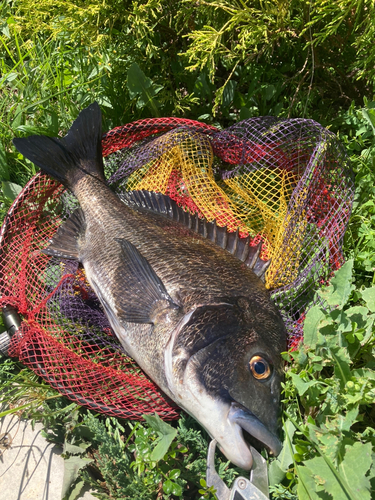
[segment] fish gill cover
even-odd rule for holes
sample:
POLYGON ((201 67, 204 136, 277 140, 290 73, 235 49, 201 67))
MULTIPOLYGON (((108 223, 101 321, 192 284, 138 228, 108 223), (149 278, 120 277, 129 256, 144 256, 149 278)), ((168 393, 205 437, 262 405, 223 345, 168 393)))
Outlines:
MULTIPOLYGON (((345 152, 335 135, 312 120, 262 117, 242 121, 224 130, 195 121, 175 118, 163 118, 140 120, 112 130, 103 136, 102 144, 109 184, 120 194, 130 190, 148 190, 167 194, 186 210, 235 231, 252 246, 262 243, 261 258, 272 261, 264 281, 285 322, 292 347, 302 340, 304 315, 314 303, 316 290, 343 264, 342 242, 350 215, 354 193, 353 175, 345 152)), ((12 337, 9 355, 17 357, 63 394, 82 405, 113 416, 138 419, 144 414, 156 412, 165 419, 175 419, 180 411, 122 350, 94 293, 87 281, 82 267, 74 261, 51 258, 41 252, 61 224, 79 205, 75 197, 60 184, 43 174, 37 174, 27 185, 12 206, 2 228, 0 244, 0 306, 13 305, 23 318, 20 330, 12 337)))

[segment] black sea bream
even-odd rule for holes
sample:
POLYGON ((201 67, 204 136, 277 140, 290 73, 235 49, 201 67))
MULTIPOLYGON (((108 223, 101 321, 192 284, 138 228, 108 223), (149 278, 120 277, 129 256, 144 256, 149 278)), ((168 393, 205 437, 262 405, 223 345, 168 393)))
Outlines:
POLYGON ((120 199, 105 183, 101 150, 101 112, 97 103, 82 111, 64 139, 39 136, 14 139, 14 144, 21 153, 72 191, 81 205, 57 232, 45 253, 63 258, 76 259, 82 263, 88 280, 97 295, 110 322, 124 349, 165 393, 196 419, 218 443, 225 456, 235 464, 249 470, 252 465, 252 455, 247 441, 265 446, 274 455, 279 453, 281 445, 277 436, 283 363, 280 353, 286 348, 286 331, 282 320, 263 283, 247 264, 257 259, 255 253, 234 234, 186 213, 166 196, 142 191, 129 193, 120 199), (228 240, 235 256, 221 247, 228 247, 228 240), (202 228, 197 233, 194 226, 202 228))

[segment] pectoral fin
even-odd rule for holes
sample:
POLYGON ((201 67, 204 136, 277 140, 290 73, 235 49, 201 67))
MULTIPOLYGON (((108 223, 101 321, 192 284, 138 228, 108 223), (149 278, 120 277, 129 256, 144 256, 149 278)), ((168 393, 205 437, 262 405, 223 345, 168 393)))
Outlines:
POLYGON ((173 302, 166 289, 163 283, 159 278, 147 260, 132 243, 124 239, 115 239, 120 244, 123 257, 122 271, 125 279, 126 287, 129 293, 124 293, 116 304, 120 307, 117 312, 119 319, 123 321, 137 323, 154 323, 155 312, 160 309, 177 309, 179 306, 173 302))

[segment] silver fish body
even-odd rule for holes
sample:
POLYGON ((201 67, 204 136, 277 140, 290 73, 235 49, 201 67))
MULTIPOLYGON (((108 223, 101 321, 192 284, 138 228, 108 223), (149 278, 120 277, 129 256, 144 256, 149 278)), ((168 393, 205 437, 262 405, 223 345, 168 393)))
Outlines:
POLYGON ((174 205, 162 195, 147 193, 126 196, 122 201, 105 183, 100 146, 101 142, 100 109, 96 103, 83 110, 64 139, 35 136, 13 141, 23 155, 71 189, 78 199, 80 207, 55 235, 45 253, 79 260, 84 267, 88 281, 94 289, 115 332, 126 351, 170 398, 198 420, 211 436, 216 439, 226 457, 241 468, 251 469, 252 457, 246 439, 254 440, 276 454, 282 449, 277 436, 280 407, 280 389, 283 371, 281 353, 286 347, 286 333, 282 320, 263 283, 246 264, 210 240, 170 217, 174 205), (243 430, 249 435, 245 440, 243 430))

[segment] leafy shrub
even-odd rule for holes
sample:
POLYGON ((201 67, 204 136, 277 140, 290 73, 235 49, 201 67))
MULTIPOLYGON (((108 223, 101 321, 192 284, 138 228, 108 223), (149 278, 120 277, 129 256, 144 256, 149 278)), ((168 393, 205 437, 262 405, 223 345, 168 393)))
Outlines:
POLYGON ((286 436, 282 455, 270 465, 271 482, 285 484, 288 492, 296 494, 299 500, 331 498, 335 500, 358 498, 370 500, 375 483, 375 472, 372 457, 372 451, 375 444, 375 428, 371 410, 375 395, 375 353, 374 349, 375 287, 365 288, 355 293, 356 301, 353 306, 353 291, 352 276, 353 260, 349 260, 335 275, 329 286, 318 292, 327 309, 315 305, 306 315, 303 344, 295 351, 287 354, 286 358, 291 364, 287 372, 284 392, 286 399, 284 428, 286 436))

